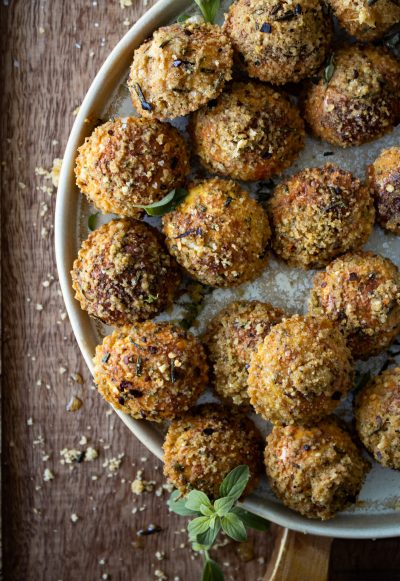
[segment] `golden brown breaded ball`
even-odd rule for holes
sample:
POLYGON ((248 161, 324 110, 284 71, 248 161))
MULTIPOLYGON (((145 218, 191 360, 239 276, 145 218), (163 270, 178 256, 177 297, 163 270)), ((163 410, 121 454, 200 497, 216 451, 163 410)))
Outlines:
POLYGON ((304 268, 320 268, 339 255, 351 250, 356 250, 366 242, 372 230, 374 221, 374 211, 373 202, 368 190, 361 182, 350 173, 332 164, 327 164, 320 168, 308 168, 291 177, 276 187, 269 201, 268 210, 272 231, 272 247, 279 256, 291 265, 304 268))
POLYGON ((77 185, 93 204, 104 213, 113 213, 130 217, 138 217, 144 212, 134 205, 148 205, 160 200, 173 189, 182 185, 190 170, 188 150, 184 140, 177 129, 169 124, 151 120, 129 117, 124 120, 119 118, 105 123, 96 128, 79 149, 75 170, 77 185))
POLYGON ((305 119, 314 135, 330 143, 343 147, 355 146, 372 141, 391 131, 400 119, 400 61, 382 47, 352 45, 335 51, 332 65, 324 70, 321 80, 316 84, 310 84, 304 101, 304 113, 305 119))
POLYGON ((393 147, 382 151, 378 158, 367 169, 367 184, 371 191, 375 201, 377 220, 381 227, 397 235, 400 235, 400 147, 393 147))
POLYGON ((171 306, 180 281, 180 275, 176 262, 168 253, 162 236, 157 230, 146 223, 131 219, 112 220, 90 234, 87 240, 83 242, 71 272, 75 297, 80 303, 82 309, 87 311, 92 316, 107 324, 119 326, 149 319, 171 306))
POLYGON ((269 332, 273 326, 282 320, 284 313, 281 309, 273 307, 271 304, 258 301, 237 301, 231 303, 223 309, 212 319, 207 327, 204 339, 205 344, 213 364, 214 382, 215 389, 219 396, 237 405, 246 405, 250 403, 247 391, 248 370, 250 363, 251 355, 269 332))
POLYGON ((236 286, 257 277, 268 263, 268 248, 270 237, 270 229, 267 216, 260 204, 250 197, 248 193, 233 181, 213 178, 189 187, 189 194, 177 208, 163 217, 163 229, 166 236, 166 242, 170 252, 191 276, 204 284, 216 287, 236 286))
POLYGON ((195 113, 191 120, 189 130, 192 137, 193 150, 200 159, 201 164, 211 172, 241 180, 250 181, 264 180, 276 174, 280 174, 284 169, 292 164, 304 145, 304 124, 297 109, 289 100, 273 89, 260 83, 251 82, 243 83, 232 83, 216 101, 212 101, 195 113))
POLYGON ((309 308, 310 313, 329 317, 343 332, 354 357, 364 359, 376 355, 389 346, 400 331, 400 274, 397 267, 388 259, 370 252, 358 252, 353 254, 348 254, 332 262, 324 272, 316 274, 310 297, 309 308))
POLYGON ((150 40, 146 41, 135 51, 128 84, 133 104, 138 112, 145 117, 153 117, 163 120, 185 115, 199 108, 210 100, 216 98, 222 91, 226 82, 231 79, 233 52, 230 40, 219 26, 203 23, 179 23, 157 29, 150 40))
POLYGON ((333 418, 327 418, 315 426, 307 428, 299 426, 274 427, 267 439, 267 445, 265 451, 265 462, 268 479, 272 489, 286 506, 308 518, 326 520, 334 517, 336 513, 345 509, 355 502, 370 467, 347 432, 339 426, 333 418))
POLYGON ((182 494, 186 494, 193 489, 201 490, 212 499, 220 497, 219 488, 223 480, 228 473, 239 465, 248 465, 250 472, 250 479, 245 490, 244 495, 248 494, 257 486, 262 468, 262 460, 263 440, 258 430, 250 419, 237 411, 229 409, 215 403, 203 405, 193 409, 185 416, 176 420, 170 425, 163 447, 165 453, 164 458, 164 474, 182 494))
POLYGON ((155 323, 148 321, 116 330, 110 335, 104 338, 103 343, 97 347, 94 359, 94 378, 100 393, 110 404, 137 419, 145 419, 156 422, 173 419, 183 414, 194 405, 208 383, 208 366, 202 345, 192 334, 170 323, 155 323))
POLYGON ((332 38, 332 23, 323 2, 319 0, 299 0, 295 3, 288 0, 280 2, 273 0, 236 0, 231 6, 225 18, 224 29, 230 37, 238 58, 239 65, 252 77, 278 85, 290 82, 297 82, 312 75, 324 61, 332 38))
POLYGON ((389 369, 372 379, 357 395, 355 411, 356 427, 362 443, 378 462, 387 467, 400 470, 400 367, 389 369))
POLYGON ((308 424, 315 422, 334 411, 340 401, 352 387, 353 373, 351 355, 344 338, 337 327, 328 318, 295 315, 273 326, 270 332, 252 355, 249 371, 248 390, 250 401, 256 412, 264 418, 274 423, 291 424, 295 423, 308 424))
POLYGON ((341 26, 351 35, 362 41, 371 41, 382 37, 396 24, 400 22, 400 6, 397 0, 329 0, 330 5, 341 26))

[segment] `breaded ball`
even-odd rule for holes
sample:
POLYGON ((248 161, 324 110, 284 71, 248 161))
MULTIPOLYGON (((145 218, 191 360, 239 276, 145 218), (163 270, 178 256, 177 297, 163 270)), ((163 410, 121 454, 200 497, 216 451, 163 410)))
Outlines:
POLYGON ((308 518, 328 520, 355 502, 370 467, 347 432, 339 426, 333 418, 327 418, 315 426, 307 428, 299 426, 274 427, 267 439, 267 445, 265 451, 265 462, 268 479, 272 489, 286 506, 308 518))
POLYGON ((272 231, 272 247, 277 254, 291 265, 304 268, 320 268, 328 263, 334 258, 350 250, 358 249, 366 242, 372 230, 374 221, 374 211, 373 202, 367 188, 350 173, 332 164, 327 164, 323 167, 306 169, 291 177, 276 188, 268 204, 268 210, 272 231))
POLYGON ((388 259, 369 252, 351 253, 337 259, 328 266, 325 272, 318 273, 315 277, 309 303, 309 313, 329 317, 343 332, 354 357, 364 359, 378 354, 389 346, 400 331, 400 274, 397 267, 388 259))
POLYGON ((304 124, 296 107, 287 99, 273 89, 260 83, 251 82, 245 83, 234 83, 215 101, 210 102, 193 115, 189 128, 192 138, 193 151, 199 156, 201 164, 211 172, 241 180, 252 181, 263 180, 280 173, 287 167, 291 165, 303 147, 304 143, 304 124))
POLYGON ((157 29, 150 40, 146 41, 135 51, 128 84, 133 104, 138 112, 145 117, 153 117, 163 120, 185 115, 199 108, 210 100, 216 98, 222 91, 226 82, 231 79, 233 52, 229 39, 219 26, 203 23, 181 23, 157 29))
POLYGON ((276 423, 291 424, 296 423, 309 424, 319 420, 333 411, 352 386, 353 372, 350 352, 340 331, 328 318, 295 315, 273 326, 270 332, 265 338, 251 358, 248 381, 248 392, 255 411, 265 419, 276 423))
POLYGON ((71 273, 76 298, 80 303, 82 309, 87 311, 92 316, 107 324, 119 326, 149 319, 171 306, 180 281, 180 275, 176 262, 168 253, 161 234, 154 228, 147 224, 133 219, 113 220, 91 233, 81 247, 71 273))
POLYGON ((190 170, 188 151, 184 140, 177 129, 166 123, 161 123, 156 120, 149 120, 129 117, 125 120, 118 119, 106 123, 96 128, 79 149, 75 170, 77 185, 93 204, 104 213, 113 213, 129 217, 139 217, 143 211, 134 205, 148 205, 160 200, 173 189, 182 185, 190 170))
POLYGON ((276 308, 269 304, 258 301, 238 301, 231 303, 217 314, 208 325, 204 338, 204 342, 208 351, 213 364, 214 382, 215 389, 219 396, 237 405, 246 405, 250 404, 247 390, 248 370, 250 363, 251 355, 269 332, 273 326, 282 320, 284 313, 281 309, 276 308))
POLYGON ((244 495, 248 494, 257 486, 262 468, 262 459, 263 441, 259 432, 251 420, 237 411, 228 409, 216 404, 205 404, 194 409, 185 416, 172 422, 167 434, 163 447, 165 453, 164 458, 164 474, 182 494, 186 494, 193 489, 201 490, 212 499, 220 497, 219 488, 223 480, 228 473, 239 465, 248 465, 250 472, 250 479, 245 490, 244 495))
POLYGON ((323 2, 319 0, 298 0, 296 4, 290 0, 279 2, 275 0, 236 0, 231 6, 225 18, 224 29, 230 37, 238 58, 239 65, 252 77, 278 85, 290 82, 297 82, 312 75, 324 61, 332 38, 332 23, 323 2))
POLYGON ((333 56, 333 63, 325 68, 321 80, 316 84, 310 84, 304 103, 304 113, 305 119, 314 135, 335 145, 346 147, 360 145, 374 140, 391 131, 400 119, 400 61, 382 47, 352 45, 336 51, 333 56))
POLYGON ((393 147, 382 151, 379 157, 367 168, 367 183, 374 197, 377 219, 381 227, 397 235, 400 235, 400 147, 393 147))
POLYGON ((356 406, 355 411, 357 431, 363 444, 378 462, 387 467, 400 470, 400 367, 389 369, 372 379, 361 391, 356 398, 356 406))
POLYGON ((205 354, 201 344, 193 335, 172 324, 166 323, 155 323, 148 321, 121 328, 105 338, 102 344, 97 347, 94 359, 94 378, 99 391, 110 404, 137 419, 145 419, 156 422, 173 419, 185 413, 197 400, 207 385, 208 379, 208 367, 205 354))
POLYGON ((397 0, 329 0, 329 3, 332 8, 334 13, 340 24, 348 33, 362 41, 371 41, 382 37, 396 24, 400 22, 400 6, 397 0))
POLYGON ((163 229, 166 236, 166 243, 171 253, 192 277, 204 284, 216 287, 234 286, 256 278, 267 265, 270 230, 267 216, 262 206, 252 199, 246 191, 233 181, 214 178, 189 187, 189 194, 177 208, 163 217, 163 229))

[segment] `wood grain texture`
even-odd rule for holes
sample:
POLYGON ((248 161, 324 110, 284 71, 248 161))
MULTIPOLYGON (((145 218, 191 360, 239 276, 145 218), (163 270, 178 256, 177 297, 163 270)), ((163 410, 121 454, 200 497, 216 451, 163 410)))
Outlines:
MULTIPOLYGON (((2 392, 3 474, 2 495, 4 579, 16 581, 37 581, 152 580, 156 569, 162 570, 170 580, 197 581, 202 564, 188 551, 183 519, 169 514, 165 505, 166 493, 162 498, 148 492, 136 498, 129 489, 138 469, 143 469, 143 479, 162 482, 162 466, 134 438, 91 387, 91 382, 68 323, 57 283, 52 226, 56 192, 48 195, 49 180, 35 174, 35 167, 51 168, 54 157, 61 157, 74 119, 73 110, 79 105, 100 65, 127 28, 145 9, 143 0, 133 0, 132 6, 122 11, 119 0, 8 0, 0 4, 1 36, 1 164, 2 320, 2 392), (91 462, 60 464, 60 451, 65 448, 79 450, 88 447, 78 444, 83 435, 99 453, 99 458, 91 462), (145 539, 141 548, 135 545, 136 531, 153 522, 161 526, 163 532, 145 539), (111 477, 103 463, 121 453, 125 454, 119 470, 111 477), (65 407, 72 394, 79 396, 84 402, 79 412, 67 413, 65 407), (44 483, 43 474, 47 467, 54 473, 54 480, 44 483), (82 386, 70 377, 80 371, 84 381, 82 386), (158 562, 155 551, 165 551, 166 559, 158 562), (76 524, 70 520, 73 512, 80 517, 76 524)), ((396 541, 374 543, 374 551, 365 550, 367 543, 335 542, 331 567, 334 579, 356 579, 359 570, 386 571, 399 553, 400 544, 396 541)), ((262 579, 273 544, 273 533, 253 535, 255 559, 247 563, 240 561, 235 543, 217 551, 216 557, 224 566, 227 580, 262 579)))

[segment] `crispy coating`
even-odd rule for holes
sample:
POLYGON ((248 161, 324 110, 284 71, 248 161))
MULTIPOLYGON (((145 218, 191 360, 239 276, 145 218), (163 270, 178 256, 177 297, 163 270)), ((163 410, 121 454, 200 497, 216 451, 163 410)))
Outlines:
POLYGON ((400 61, 382 47, 352 45, 335 51, 333 58, 333 74, 328 83, 326 75, 316 84, 310 84, 304 101, 304 113, 305 119, 314 135, 333 144, 343 147, 355 146, 372 141, 391 131, 400 119, 400 61))
POLYGON ((377 219, 381 227, 397 235, 400 235, 400 147, 393 147, 382 151, 378 158, 367 169, 367 183, 374 197, 377 219))
POLYGON ((237 405, 246 405, 250 403, 247 391, 248 370, 252 354, 270 331, 273 325, 281 321, 284 315, 282 310, 274 307, 270 304, 257 301, 238 301, 231 303, 217 314, 208 325, 204 338, 204 342, 208 350, 210 358, 213 364, 214 382, 215 389, 219 396, 237 405))
POLYGON ((100 393, 112 405, 137 419, 145 419, 156 422, 173 419, 185 413, 196 401, 206 387, 208 380, 208 366, 202 345, 193 335, 172 324, 166 323, 155 323, 149 321, 122 328, 105 337, 102 344, 97 347, 94 359, 94 378, 100 393))
POLYGON ((262 457, 263 441, 259 432, 251 420, 244 415, 233 409, 229 409, 217 404, 206 404, 193 409, 185 416, 172 422, 169 429, 163 446, 164 450, 164 473, 182 494, 186 494, 192 489, 198 489, 205 493, 212 499, 220 497, 219 488, 223 480, 228 473, 239 465, 248 465, 250 472, 250 479, 245 490, 244 495, 248 494, 257 486, 262 468, 262 457))
POLYGON ((309 312, 316 315, 328 316, 343 332, 354 357, 364 359, 376 355, 389 346, 400 331, 400 274, 396 266, 388 259, 369 252, 360 252, 346 255, 333 261, 324 272, 319 273, 315 276, 309 302, 309 312))
POLYGON ((374 211, 373 202, 367 188, 350 173, 332 164, 327 164, 321 168, 308 168, 291 177, 276 188, 268 206, 268 210, 272 231, 272 247, 277 254, 291 265, 306 268, 320 268, 339 255, 351 250, 356 250, 366 242, 372 230, 374 221, 374 211))
POLYGON ((177 208, 163 217, 163 229, 166 236, 166 242, 170 252, 192 277, 205 284, 215 287, 235 286, 257 277, 268 263, 268 249, 270 234, 268 219, 262 207, 243 189, 233 181, 213 178, 189 187, 189 194, 177 208))
POLYGON ((267 445, 265 451, 265 462, 268 479, 274 492, 286 506, 308 518, 327 520, 354 503, 370 468, 369 463, 365 460, 347 432, 339 427, 334 418, 327 418, 315 426, 307 428, 299 426, 274 427, 267 439, 267 445))
POLYGON ((171 190, 182 185, 190 170, 188 150, 184 140, 177 129, 166 123, 161 123, 156 120, 149 120, 129 117, 125 120, 119 119, 107 122, 97 128, 79 149, 75 170, 77 185, 93 204, 104 213, 113 213, 129 217, 138 217, 144 212, 134 205, 147 205, 160 200, 171 190))
POLYGON ((106 324, 120 326, 152 318, 165 309, 171 306, 180 281, 180 275, 176 262, 168 253, 162 236, 156 229, 145 223, 132 219, 112 220, 89 235, 88 239, 83 242, 71 272, 75 297, 80 303, 82 309, 88 311, 90 315, 99 319, 106 324))
POLYGON ((243 83, 232 83, 223 94, 215 101, 210 102, 194 114, 189 127, 194 151, 200 159, 202 165, 211 172, 237 179, 248 181, 264 180, 276 174, 280 174, 284 169, 292 164, 304 145, 304 124, 297 109, 289 100, 273 89, 260 83, 251 82, 243 83))
POLYGON ((319 420, 333 411, 352 386, 353 372, 350 352, 341 333, 328 318, 295 315, 273 326, 270 332, 252 355, 249 371, 248 384, 248 391, 251 403, 257 412, 265 419, 276 423, 291 424, 296 423, 309 424, 319 420))
POLYGON ((400 470, 400 367, 389 369, 372 379, 361 391, 356 398, 355 414, 357 431, 363 444, 378 462, 387 467, 400 470))
POLYGON ((380 38, 386 34, 395 24, 400 22, 400 6, 398 0, 329 0, 330 5, 341 26, 358 39, 362 41, 370 41, 380 38))
POLYGON ((289 0, 283 0, 277 4, 276 0, 236 0, 230 7, 225 17, 224 29, 230 37, 238 58, 239 65, 252 77, 278 85, 290 82, 297 82, 313 74, 323 62, 332 39, 332 23, 323 3, 319 0, 298 0, 296 4, 289 0))
POLYGON ((231 79, 233 52, 229 39, 219 26, 203 23, 181 23, 157 29, 150 40, 146 41, 135 51, 128 84, 134 106, 140 114, 146 117, 153 117, 163 120, 185 115, 199 108, 210 100, 216 98, 222 91, 226 82, 231 79))

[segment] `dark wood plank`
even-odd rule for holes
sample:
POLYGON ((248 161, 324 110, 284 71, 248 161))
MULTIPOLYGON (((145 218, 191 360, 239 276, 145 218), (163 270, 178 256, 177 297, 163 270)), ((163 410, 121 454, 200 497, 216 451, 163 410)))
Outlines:
MULTIPOLYGON (((160 497, 150 492, 135 498, 129 487, 138 469, 143 469, 145 479, 162 483, 162 466, 134 438, 91 388, 91 380, 80 355, 68 322, 62 315, 64 310, 58 287, 53 246, 52 225, 55 197, 37 188, 50 185, 49 181, 35 174, 36 167, 50 168, 55 157, 61 157, 73 120, 73 111, 80 103, 96 71, 126 29, 125 19, 131 23, 145 10, 144 1, 133 0, 131 7, 122 10, 118 0, 76 0, 72 2, 36 0, 3 0, 0 8, 2 65, 0 70, 2 93, 1 149, 2 217, 1 228, 3 273, 2 296, 2 352, 3 366, 2 389, 3 473, 2 502, 5 579, 20 581, 39 580, 57 581, 94 580, 108 574, 111 580, 155 579, 154 570, 161 569, 171 580, 176 576, 183 581, 198 580, 201 567, 199 559, 188 550, 183 520, 169 514, 165 506, 166 492, 160 497), (99 451, 99 459, 70 465, 60 463, 62 449, 85 449, 89 444, 99 451), (142 547, 135 546, 135 531, 153 522, 162 526, 162 533, 146 538, 142 547), (85 403, 77 413, 67 413, 64 408, 72 395, 78 395, 85 403), (125 453, 118 471, 109 478, 105 461, 125 453), (43 474, 47 467, 54 473, 54 480, 44 483, 43 474), (82 386, 70 377, 78 372, 84 377, 82 386), (165 551, 166 559, 158 562, 155 551, 165 551), (76 524, 70 520, 73 512, 80 517, 76 524), (79 445, 82 435, 88 439, 88 445, 79 445)), ((378 554, 380 566, 387 569, 398 541, 375 542, 373 552, 365 549, 366 543, 335 541, 331 567, 332 579, 346 579, 340 574, 356 575, 358 570, 367 571, 378 554)), ((255 558, 246 565, 239 559, 235 543, 218 550, 218 560, 226 564, 227 579, 261 578, 272 549, 273 534, 252 536, 255 558)))

